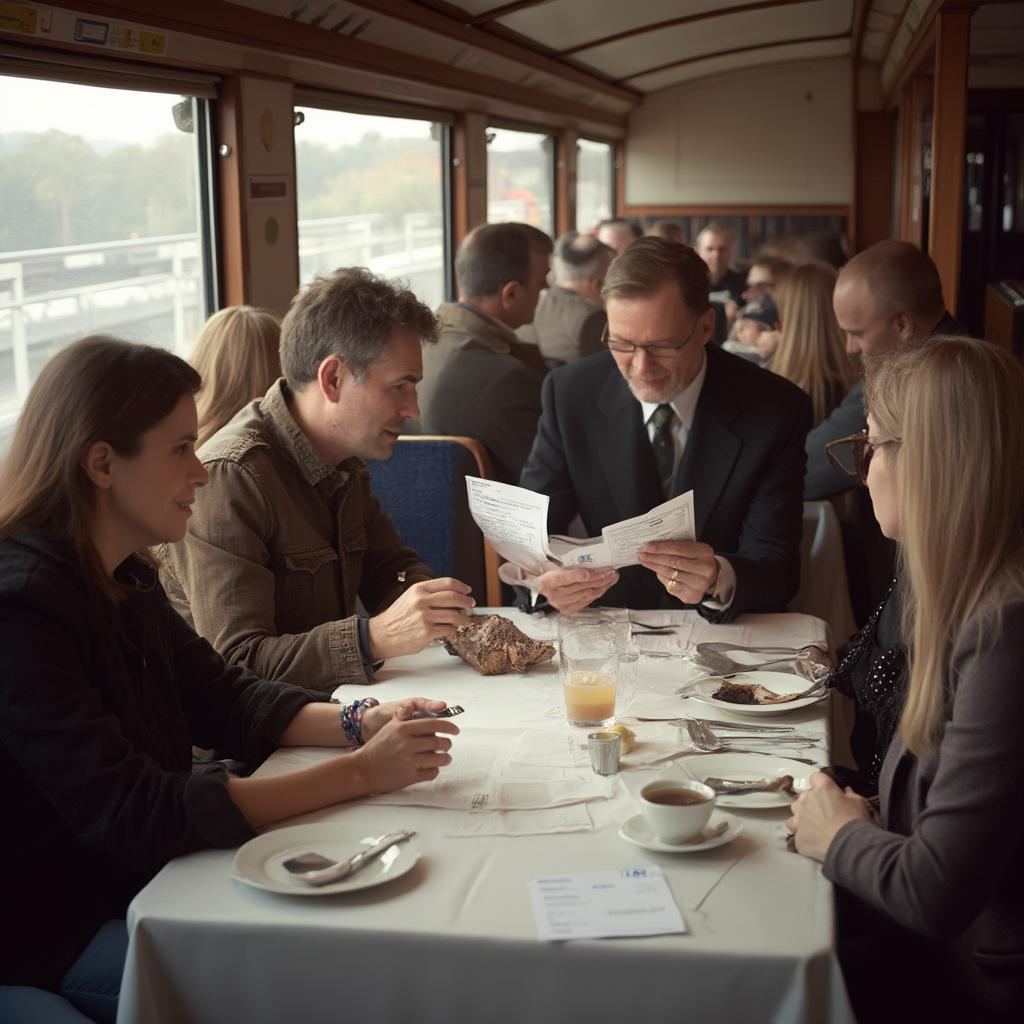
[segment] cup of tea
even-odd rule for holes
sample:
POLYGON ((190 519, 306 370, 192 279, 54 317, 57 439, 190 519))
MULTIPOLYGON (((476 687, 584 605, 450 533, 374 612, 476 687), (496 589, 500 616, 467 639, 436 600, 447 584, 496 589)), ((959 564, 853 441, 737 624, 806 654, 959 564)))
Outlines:
POLYGON ((707 823, 715 804, 715 793, 709 786, 697 781, 663 779, 646 784, 640 791, 639 801, 643 817, 657 838, 665 843, 679 843, 697 838, 707 823))
POLYGON ((619 670, 617 649, 613 636, 596 624, 574 629, 560 637, 559 674, 562 685, 566 714, 569 724, 578 727, 604 727, 614 723, 619 670))

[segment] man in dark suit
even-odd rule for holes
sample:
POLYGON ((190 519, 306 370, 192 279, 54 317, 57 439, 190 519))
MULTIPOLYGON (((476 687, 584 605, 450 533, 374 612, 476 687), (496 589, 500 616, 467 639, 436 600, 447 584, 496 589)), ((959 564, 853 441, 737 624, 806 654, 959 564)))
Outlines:
POLYGON ((606 525, 643 513, 672 496, 694 489, 696 541, 660 541, 645 546, 638 565, 617 572, 578 568, 549 571, 536 579, 539 590, 558 610, 572 612, 595 601, 636 608, 697 606, 705 616, 722 622, 745 612, 782 612, 798 588, 805 439, 811 420, 809 399, 791 383, 709 345, 714 328, 707 267, 689 246, 649 236, 634 243, 611 264, 603 290, 609 319, 607 350, 552 372, 546 379, 538 434, 519 483, 550 497, 549 530, 563 533, 578 513, 589 535, 597 535, 606 525))

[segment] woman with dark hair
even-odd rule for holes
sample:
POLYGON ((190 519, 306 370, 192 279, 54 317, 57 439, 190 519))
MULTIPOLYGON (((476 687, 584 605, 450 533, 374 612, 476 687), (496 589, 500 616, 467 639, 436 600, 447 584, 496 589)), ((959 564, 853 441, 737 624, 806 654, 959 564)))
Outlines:
POLYGON ((94 336, 68 346, 45 366, 27 400, 0 478, 0 773, 8 841, 0 845, 0 866, 5 882, 0 900, 6 936, 17 940, 0 961, 0 985, 0 1007, 1 1018, 77 1019, 72 1003, 94 1020, 113 1020, 127 938, 123 918, 129 900, 169 859, 204 847, 237 847, 263 825, 337 802, 434 778, 449 761, 450 740, 436 733, 458 731, 450 722, 411 718, 417 710, 442 710, 444 703, 416 698, 388 705, 362 700, 339 710, 302 689, 260 679, 245 669, 229 666, 170 609, 146 547, 183 538, 195 490, 208 480, 196 454, 198 373, 164 350, 94 336), (233 777, 221 765, 192 773, 192 743, 250 762, 264 758, 279 744, 360 748, 310 768, 267 779, 233 777), (20 985, 60 991, 69 1001, 20 985))

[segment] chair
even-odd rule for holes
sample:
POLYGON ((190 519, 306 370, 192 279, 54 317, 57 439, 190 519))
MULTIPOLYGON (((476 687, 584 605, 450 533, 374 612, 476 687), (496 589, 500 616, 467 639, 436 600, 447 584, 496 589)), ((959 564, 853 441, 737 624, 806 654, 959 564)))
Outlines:
POLYGON ((790 604, 789 610, 814 615, 826 621, 829 625, 833 645, 837 647, 845 644, 856 628, 849 595, 840 523, 832 504, 826 500, 803 503, 803 532, 801 544, 801 582, 799 591, 790 604))
POLYGON ((479 604, 496 607, 502 604, 497 555, 489 546, 470 515, 465 477, 471 475, 493 480, 493 473, 486 450, 478 441, 467 437, 427 435, 402 435, 396 443, 392 457, 385 461, 367 460, 372 489, 407 544, 440 576, 452 576, 470 585, 479 604))

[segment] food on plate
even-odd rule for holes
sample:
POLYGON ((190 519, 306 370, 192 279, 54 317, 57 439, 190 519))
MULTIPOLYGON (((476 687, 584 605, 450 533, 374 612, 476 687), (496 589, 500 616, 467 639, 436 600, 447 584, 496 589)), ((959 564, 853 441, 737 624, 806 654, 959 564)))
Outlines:
POLYGON ((494 614, 476 617, 472 623, 460 627, 444 641, 446 648, 450 654, 459 656, 483 675, 497 675, 511 671, 524 672, 532 665, 550 661, 554 655, 554 645, 535 641, 525 635, 507 618, 494 614))
POLYGON ((610 727, 607 731, 618 733, 621 737, 621 752, 623 755, 628 753, 636 746, 636 735, 631 729, 621 724, 617 724, 610 727))
POLYGON ((774 779, 760 779, 738 780, 710 777, 703 779, 704 783, 720 795, 738 795, 761 792, 770 793, 781 792, 795 797, 794 778, 790 775, 783 775, 774 779))
POLYGON ((724 681, 720 687, 711 695, 714 699, 735 704, 756 705, 769 705, 789 702, 807 695, 803 692, 781 695, 760 684, 747 684, 724 681))

